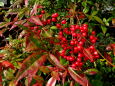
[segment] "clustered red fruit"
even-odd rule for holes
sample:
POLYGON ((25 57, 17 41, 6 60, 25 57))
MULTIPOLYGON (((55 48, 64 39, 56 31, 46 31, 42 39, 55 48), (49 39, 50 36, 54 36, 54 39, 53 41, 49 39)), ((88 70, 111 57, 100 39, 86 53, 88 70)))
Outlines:
MULTIPOLYGON (((64 27, 64 24, 67 24, 67 21, 64 19, 60 21, 60 24, 57 17, 60 15, 57 13, 53 13, 50 18, 46 20, 42 20, 42 19, 41 20, 44 26, 50 24, 52 23, 50 22, 55 22, 55 26, 58 28, 59 34, 58 32, 59 45, 61 46, 62 50, 60 52, 60 56, 64 58, 65 59, 70 62, 70 66, 72 66, 74 68, 81 68, 87 60, 91 60, 89 61, 93 62, 100 57, 99 56, 99 55, 95 47, 95 44, 97 40, 96 33, 95 31, 92 31, 89 35, 88 30, 88 24, 78 25, 71 25, 68 27, 64 27), (88 54, 90 55, 87 55, 88 54)), ((41 31, 38 26, 33 26, 35 27, 30 27, 31 30, 35 33, 39 35, 41 32, 41 31)), ((44 12, 46 11, 42 10, 40 15, 37 16, 40 18, 43 18, 41 17, 46 13, 44 12)), ((54 43, 53 41, 50 42, 54 43)))
POLYGON ((62 49, 60 53, 60 57, 61 56, 67 60, 70 61, 72 67, 77 68, 75 67, 81 68, 86 61, 89 60, 92 62, 96 60, 95 59, 99 58, 99 55, 94 46, 95 46, 95 45, 97 38, 96 36, 95 38, 95 33, 96 35, 95 31, 92 31, 91 35, 88 34, 88 25, 86 24, 81 25, 83 26, 75 25, 71 25, 70 27, 66 28, 60 30, 58 34, 58 37, 60 41, 60 46, 61 44, 62 49), (87 55, 84 54, 84 48, 87 49, 88 52, 90 53, 94 60, 93 61, 88 58, 87 55), (87 40, 91 41, 89 42, 91 43, 87 44, 88 43, 87 40), (71 38, 68 37, 70 36, 71 38))

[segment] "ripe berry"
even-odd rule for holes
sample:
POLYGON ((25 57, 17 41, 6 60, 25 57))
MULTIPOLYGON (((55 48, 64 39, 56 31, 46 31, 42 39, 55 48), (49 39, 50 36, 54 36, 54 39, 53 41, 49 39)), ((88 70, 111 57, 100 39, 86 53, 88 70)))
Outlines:
POLYGON ((88 24, 84 24, 81 26, 88 27, 88 24))
POLYGON ((72 39, 70 42, 70 45, 75 45, 75 43, 72 39))
POLYGON ((74 47, 74 53, 77 53, 78 51, 78 47, 74 47))
POLYGON ((45 14, 45 11, 43 10, 42 9, 41 14, 45 14))
POLYGON ((77 58, 77 62, 81 62, 81 58, 77 58))
POLYGON ((94 39, 90 41, 93 43, 96 43, 96 40, 94 39))
POLYGON ((47 22, 47 24, 50 24, 51 23, 51 19, 48 19, 47 22))
POLYGON ((79 29, 80 28, 79 25, 75 25, 75 29, 79 29))
POLYGON ((98 55, 98 52, 96 51, 95 50, 93 54, 95 55, 98 55))
POLYGON ((56 24, 57 29, 58 28, 61 28, 61 24, 56 24))
POLYGON ((66 20, 62 20, 61 22, 62 24, 66 24, 66 20))
POLYGON ((73 27, 70 28, 71 31, 75 31, 75 28, 73 27))
POLYGON ((94 35, 97 33, 94 31, 92 31, 91 34, 94 35))
POLYGON ((77 62, 73 63, 77 66, 79 66, 79 62, 75 61, 77 62))
POLYGON ((52 13, 52 18, 55 18, 59 16, 59 14, 58 13, 54 13, 53 15, 52 13))
POLYGON ((57 20, 57 19, 53 17, 52 20, 52 22, 56 22, 57 20))
POLYGON ((84 48, 82 46, 78 45, 77 47, 78 51, 80 51, 84 48))
POLYGON ((83 56, 83 54, 82 53, 78 53, 78 58, 84 57, 83 56))
POLYGON ((70 56, 68 58, 69 61, 74 61, 76 59, 74 57, 70 56))
POLYGON ((92 44, 89 48, 90 50, 94 50, 95 48, 92 44))
POLYGON ((84 42, 80 41, 78 44, 78 45, 83 46, 84 42))
POLYGON ((77 37, 77 33, 72 33, 73 38, 74 37, 77 37))
POLYGON ((94 40, 92 39, 96 38, 92 35, 90 35, 89 39, 90 37, 90 40, 94 40))
POLYGON ((83 64, 81 61, 79 64, 80 67, 84 65, 83 64))
POLYGON ((76 64, 74 64, 70 65, 74 68, 76 67, 76 64))
POLYGON ((37 17, 42 18, 44 16, 41 14, 37 17))

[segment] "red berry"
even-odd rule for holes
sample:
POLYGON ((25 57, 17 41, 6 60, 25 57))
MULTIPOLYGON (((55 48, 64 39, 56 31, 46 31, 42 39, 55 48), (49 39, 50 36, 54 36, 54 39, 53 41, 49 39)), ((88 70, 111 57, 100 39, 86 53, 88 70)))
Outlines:
POLYGON ((81 26, 88 27, 88 24, 84 24, 81 26))
POLYGON ((73 38, 74 37, 77 37, 77 33, 72 33, 73 38))
POLYGON ((80 61, 79 66, 83 66, 83 63, 81 62, 80 61))
POLYGON ((61 24, 56 24, 57 29, 58 28, 61 28, 61 24))
POLYGON ((96 40, 94 39, 90 41, 93 43, 96 43, 96 40))
POLYGON ((97 33, 94 31, 92 31, 91 34, 94 35, 97 33))
POLYGON ((61 22, 62 24, 66 24, 66 20, 62 20, 61 22))
POLYGON ((71 31, 75 31, 75 28, 73 27, 70 28, 71 31))
POLYGON ((51 23, 51 19, 48 19, 47 22, 47 24, 50 24, 51 23))
POLYGON ((80 28, 79 25, 75 25, 75 29, 79 29, 80 28))
POLYGON ((98 55, 98 52, 96 51, 95 50, 93 54, 95 55, 98 55))
POLYGON ((42 9, 41 14, 45 14, 45 11, 43 10, 42 9))
POLYGON ((89 48, 90 50, 94 50, 95 48, 92 44, 89 48))
POLYGON ((76 59, 74 57, 70 56, 69 56, 68 60, 70 61, 74 61, 76 59))
POLYGON ((78 44, 78 45, 83 46, 84 42, 80 41, 78 44))
POLYGON ((77 58, 77 62, 81 62, 82 59, 81 58, 77 58))
POLYGON ((70 65, 74 68, 76 67, 76 64, 74 64, 70 65))
POLYGON ((75 61, 77 62, 73 63, 77 66, 79 66, 79 62, 75 61))
POLYGON ((70 45, 75 45, 75 43, 72 39, 70 42, 70 45))
POLYGON ((42 18, 44 16, 41 14, 37 17, 42 18))
POLYGON ((94 40, 92 39, 96 38, 92 35, 90 35, 89 39, 90 37, 90 40, 94 40))
POLYGON ((52 22, 56 22, 57 20, 57 19, 53 17, 52 20, 52 22))
POLYGON ((77 47, 78 51, 80 51, 84 48, 82 46, 78 45, 77 47))
POLYGON ((86 31, 85 33, 84 31, 82 34, 83 37, 86 37, 87 35, 86 31))
POLYGON ((82 53, 78 53, 78 58, 84 57, 83 56, 83 54, 82 53))
POLYGON ((58 13, 54 13, 53 15, 52 13, 52 18, 55 18, 59 16, 59 14, 58 13))
POLYGON ((78 47, 74 47, 74 53, 77 53, 78 51, 78 47))

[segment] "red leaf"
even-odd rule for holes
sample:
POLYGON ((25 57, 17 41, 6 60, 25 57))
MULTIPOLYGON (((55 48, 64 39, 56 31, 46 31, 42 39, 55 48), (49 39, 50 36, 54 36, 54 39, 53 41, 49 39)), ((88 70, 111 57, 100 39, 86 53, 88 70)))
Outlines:
POLYGON ((39 25, 43 26, 43 25, 39 18, 37 17, 39 16, 33 16, 29 18, 28 21, 32 22, 30 23, 36 23, 34 24, 39 25))
POLYGON ((34 3, 33 9, 31 11, 30 15, 32 16, 37 14, 37 10, 39 5, 35 4, 34 3))
POLYGON ((53 77, 51 77, 48 81, 46 85, 47 86, 55 86, 56 82, 56 79, 53 77))
POLYGON ((84 48, 83 52, 86 57, 89 58, 89 59, 92 63, 94 61, 93 56, 90 51, 89 49, 84 48))
POLYGON ((51 59, 55 64, 56 65, 60 68, 65 70, 64 66, 60 63, 58 59, 52 54, 49 54, 49 55, 51 59))
POLYGON ((74 80, 78 83, 83 86, 90 86, 90 85, 87 78, 84 74, 80 75, 75 72, 70 66, 68 69, 68 71, 69 73, 74 80))
POLYGON ((31 81, 33 76, 35 76, 36 73, 41 65, 43 65, 46 60, 47 55, 42 55, 42 57, 40 53, 34 53, 28 57, 22 64, 22 66, 18 72, 15 79, 15 83, 17 86, 18 81, 25 77, 28 77, 29 82, 28 80, 28 86, 29 86, 29 85, 31 81))
POLYGON ((14 22, 14 23, 10 29, 11 30, 17 27, 18 24, 22 24, 23 22, 23 20, 19 21, 14 22))
POLYGON ((111 57, 108 53, 104 52, 104 57, 110 62, 112 62, 112 58, 111 57))
POLYGON ((3 61, 2 64, 3 67, 8 68, 14 69, 14 65, 8 61, 3 61))

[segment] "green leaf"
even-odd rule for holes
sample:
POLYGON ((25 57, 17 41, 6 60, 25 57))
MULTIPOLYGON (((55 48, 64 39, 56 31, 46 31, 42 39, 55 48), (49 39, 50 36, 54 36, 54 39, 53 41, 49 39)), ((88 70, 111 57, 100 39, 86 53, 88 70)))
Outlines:
POLYGON ((87 5, 83 10, 83 11, 86 15, 87 12, 88 14, 89 8, 87 5))
POLYGON ((50 29, 57 29, 57 27, 55 26, 51 26, 50 29))
POLYGON ((92 17, 96 15, 98 12, 99 11, 93 11, 91 15, 92 17))
POLYGON ((93 16, 96 21, 99 22, 99 23, 104 25, 103 21, 102 20, 102 19, 97 16, 93 16))
POLYGON ((0 6, 4 6, 4 3, 2 2, 0 2, 0 6))
POLYGON ((101 25, 101 28, 104 35, 107 31, 107 28, 105 26, 101 25))
POLYGON ((82 3, 83 8, 84 7, 88 6, 87 5, 87 4, 84 0, 82 3))
POLYGON ((98 70, 93 68, 92 69, 88 69, 85 71, 84 72, 84 73, 89 75, 93 75, 99 72, 98 71, 98 70))

